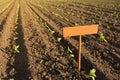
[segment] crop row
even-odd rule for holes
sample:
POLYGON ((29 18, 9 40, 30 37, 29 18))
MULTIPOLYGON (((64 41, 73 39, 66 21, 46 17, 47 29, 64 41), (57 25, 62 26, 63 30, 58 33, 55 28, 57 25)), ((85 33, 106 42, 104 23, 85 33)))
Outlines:
MULTIPOLYGON (((41 25, 45 27, 50 33, 50 34, 54 36, 57 42, 62 44, 61 41, 64 42, 66 42, 63 38, 61 34, 57 34, 59 33, 55 31, 51 26, 51 24, 50 26, 48 22, 47 22, 34 11, 32 7, 29 6, 29 9, 31 12, 41 25)), ((67 42, 66 45, 68 44, 68 46, 66 47, 64 46, 67 50, 66 54, 67 53, 71 56, 69 57, 74 57, 74 53, 73 52, 70 48, 69 44, 67 42)))
POLYGON ((118 20, 119 16, 119 12, 115 12, 117 11, 110 13, 106 12, 101 10, 99 10, 96 8, 95 8, 92 10, 90 10, 90 6, 86 7, 83 6, 83 7, 78 6, 80 7, 71 6, 66 4, 64 4, 68 7, 64 7, 63 5, 61 6, 60 4, 60 6, 55 4, 53 5, 51 5, 51 4, 47 6, 50 8, 56 9, 55 8, 59 11, 61 10, 61 12, 64 11, 68 10, 67 11, 68 14, 65 15, 69 15, 69 13, 72 17, 72 15, 78 17, 78 19, 80 15, 81 16, 86 17, 84 16, 89 17, 88 20, 88 21, 92 21, 90 19, 92 18, 97 20, 94 20, 98 22, 96 23, 100 23, 97 21, 103 22, 101 23, 105 22, 109 24, 109 23, 114 24, 116 24, 118 20), (70 13, 71 12, 73 13, 70 13), (87 15, 89 16, 86 16, 87 15))
POLYGON ((13 2, 12 0, 9 4, 0 11, 0 15, 6 11, 11 5, 13 2))
POLYGON ((19 49, 20 45, 16 42, 19 40, 18 34, 19 35, 18 31, 19 23, 19 16, 20 10, 20 6, 19 3, 17 9, 16 14, 15 25, 14 29, 15 27, 15 32, 14 30, 15 34, 13 39, 15 43, 14 43, 13 47, 14 53, 20 53, 19 49))
POLYGON ((0 6, 4 6, 3 5, 9 2, 9 0, 1 0, 0 2, 0 6))

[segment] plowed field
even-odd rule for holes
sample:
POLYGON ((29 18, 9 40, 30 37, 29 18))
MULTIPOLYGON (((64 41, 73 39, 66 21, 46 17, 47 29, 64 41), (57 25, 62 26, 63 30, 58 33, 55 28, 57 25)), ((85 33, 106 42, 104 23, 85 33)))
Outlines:
POLYGON ((120 80, 120 1, 118 0, 107 1, 101 0, 102 1, 92 0, 65 0, 67 1, 61 0, 8 0, 0 0, 0 80, 8 80, 12 79, 17 80, 93 80, 86 78, 92 68, 96 69, 96 80, 120 80), (69 27, 81 25, 89 25, 91 24, 99 24, 99 30, 97 34, 90 35, 86 35, 82 37, 82 48, 81 67, 81 71, 78 71, 77 63, 78 53, 78 45, 79 41, 78 37, 73 37, 63 38, 63 27, 69 27), (101 34, 104 39, 101 39, 101 34))

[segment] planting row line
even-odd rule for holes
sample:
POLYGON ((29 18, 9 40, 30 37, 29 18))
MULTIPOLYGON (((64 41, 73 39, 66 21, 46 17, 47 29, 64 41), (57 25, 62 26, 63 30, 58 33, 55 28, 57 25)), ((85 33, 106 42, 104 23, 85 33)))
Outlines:
POLYGON ((12 0, 7 6, 5 4, 5 6, 2 10, 1 8, 0 15, 6 11, 14 2, 12 0))
POLYGON ((0 15, 0 31, 4 30, 3 29, 3 25, 5 24, 8 17, 10 15, 11 9, 13 9, 15 3, 13 4, 5 11, 3 11, 5 12, 0 15))
MULTIPOLYGON (((58 11, 61 11, 62 12, 67 10, 67 14, 65 15, 69 15, 74 16, 78 18, 80 18, 80 16, 83 16, 84 19, 84 16, 87 20, 88 18, 88 21, 92 21, 92 19, 98 19, 93 21, 96 22, 94 21, 98 21, 96 23, 102 22, 103 23, 104 22, 105 24, 105 22, 109 24, 110 24, 114 25, 112 26, 119 25, 119 21, 118 23, 120 14, 118 12, 114 12, 109 14, 106 12, 105 12, 98 10, 94 11, 96 10, 90 10, 88 6, 87 8, 81 7, 73 7, 75 6, 72 7, 68 5, 67 7, 63 6, 53 5, 48 5, 45 7, 49 8, 47 7, 55 9, 58 11), (98 13, 99 12, 101 13, 98 13)), ((65 11, 64 13, 66 13, 65 11)))
POLYGON ((12 76, 13 74, 14 76, 14 72, 15 70, 13 66, 14 66, 14 58, 13 53, 14 55, 13 50, 13 43, 14 31, 13 33, 14 29, 14 24, 15 18, 13 18, 17 15, 14 13, 16 10, 16 5, 15 5, 17 2, 18 1, 13 2, 15 3, 14 6, 10 12, 8 16, 7 14, 8 18, 6 20, 5 25, 4 23, 3 28, 0 38, 0 54, 2 58, 1 62, 0 63, 2 63, 0 70, 1 71, 0 74, 0 78, 3 79, 7 79, 7 78, 12 76))
POLYGON ((1 0, 0 3, 0 7, 1 7, 11 1, 9 0, 1 0))

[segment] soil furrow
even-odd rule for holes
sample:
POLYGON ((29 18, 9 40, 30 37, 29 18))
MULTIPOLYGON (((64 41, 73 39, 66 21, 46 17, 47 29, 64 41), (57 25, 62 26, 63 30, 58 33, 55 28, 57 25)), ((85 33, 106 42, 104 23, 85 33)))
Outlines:
POLYGON ((21 18, 21 14, 20 14, 22 9, 21 8, 21 4, 20 7, 18 11, 18 15, 17 13, 18 17, 17 24, 16 26, 18 27, 16 30, 16 31, 18 34, 17 38, 18 36, 18 41, 17 39, 16 44, 20 46, 19 49, 20 52, 18 54, 17 52, 15 56, 15 60, 14 64, 15 70, 16 72, 14 76, 15 78, 15 80, 28 80, 30 73, 30 71, 28 69, 29 65, 28 64, 28 58, 27 53, 28 53, 25 45, 24 36, 25 34, 23 32, 23 28, 21 18))
POLYGON ((13 8, 15 3, 9 7, 5 12, 0 15, 0 33, 3 29, 4 24, 5 25, 7 19, 10 14, 10 13, 13 8))
POLYGON ((8 17, 6 21, 6 23, 3 27, 3 28, 0 40, 0 56, 2 60, 0 60, 1 65, 0 68, 0 77, 1 79, 5 79, 13 75, 14 75, 13 61, 12 56, 13 51, 12 46, 14 44, 10 43, 12 42, 12 38, 14 33, 13 31, 15 19, 15 13, 14 13, 16 10, 16 5, 14 5, 14 7, 11 11, 9 16, 8 14, 8 17))

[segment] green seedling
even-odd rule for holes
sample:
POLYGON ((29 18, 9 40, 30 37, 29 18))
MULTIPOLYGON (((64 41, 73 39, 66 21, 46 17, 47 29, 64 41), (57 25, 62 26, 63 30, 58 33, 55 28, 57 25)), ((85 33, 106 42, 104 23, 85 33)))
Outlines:
POLYGON ((95 24, 96 23, 94 19, 92 19, 92 23, 95 24))
POLYGON ((100 28, 102 25, 100 21, 99 24, 100 28))
POLYGON ((41 17, 39 20, 42 24, 43 21, 41 17))
POLYGON ((49 26, 45 23, 44 22, 44 26, 48 28, 47 29, 51 32, 49 33, 54 34, 56 32, 52 30, 51 30, 49 26))
POLYGON ((55 13, 54 14, 56 17, 60 15, 56 13, 55 13))
POLYGON ((110 26, 107 26, 107 29, 110 29, 110 26))
POLYGON ((14 47, 14 52, 16 53, 20 53, 19 48, 21 46, 18 45, 14 47))
POLYGON ((69 21, 69 19, 65 17, 63 18, 67 21, 69 21))
POLYGON ((20 33, 16 32, 15 31, 15 35, 18 35, 20 33))
POLYGON ((87 75, 87 78, 92 78, 92 80, 95 80, 96 74, 95 75, 96 69, 91 69, 89 73, 89 75, 87 75))
POLYGON ((79 24, 75 22, 74 25, 76 26, 80 25, 79 24))
POLYGON ((52 35, 53 33, 54 35, 55 31, 51 30, 49 30, 52 35))
POLYGON ((81 16, 77 15, 77 19, 78 18, 81 16))
POLYGON ((68 47, 70 46, 68 46, 67 53, 71 54, 70 55, 70 57, 75 57, 72 50, 68 47))
POLYGON ((63 39, 60 37, 58 37, 57 40, 59 42, 63 39))
POLYGON ((16 25, 15 28, 16 29, 19 27, 16 25))
POLYGON ((104 35, 102 35, 104 34, 100 32, 100 36, 99 34, 100 38, 100 40, 106 42, 108 41, 106 40, 104 35))
POLYGON ((59 16, 60 18, 64 18, 60 15, 59 16))
POLYGON ((81 16, 81 19, 84 20, 86 18, 83 16, 81 16))
POLYGON ((70 57, 75 57, 74 54, 70 54, 70 57))
POLYGON ((18 38, 19 37, 17 37, 12 38, 14 39, 15 42, 18 38))
POLYGON ((14 78, 9 79, 12 80, 14 80, 14 78))

